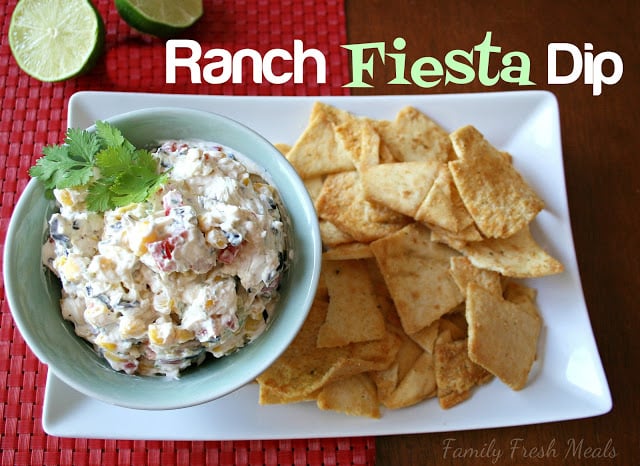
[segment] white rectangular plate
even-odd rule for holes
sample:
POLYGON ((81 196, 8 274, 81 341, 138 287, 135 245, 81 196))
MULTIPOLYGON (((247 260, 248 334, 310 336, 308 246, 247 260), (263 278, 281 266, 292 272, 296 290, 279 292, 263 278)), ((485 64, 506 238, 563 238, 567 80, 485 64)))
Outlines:
POLYGON ((174 411, 140 411, 111 406, 84 396, 65 385, 49 372, 44 400, 43 425, 46 433, 64 437, 189 440, 267 439, 380 435, 449 431, 531 424, 595 416, 609 411, 612 405, 611 396, 594 339, 582 291, 573 242, 565 188, 558 106, 553 94, 541 91, 440 95, 354 97, 244 97, 91 92, 79 92, 69 100, 69 127, 88 127, 97 120, 136 109, 166 106, 189 107, 223 114, 249 126, 273 142, 293 143, 306 126, 312 104, 319 99, 357 114, 376 118, 393 119, 400 108, 409 104, 425 112, 449 131, 473 123, 497 148, 512 153, 516 167, 545 201, 546 207, 535 220, 531 230, 539 242, 565 265, 566 271, 560 275, 531 280, 527 283, 538 289, 538 303, 545 322, 539 346, 539 357, 532 371, 529 384, 517 393, 497 380, 478 388, 469 400, 449 410, 442 410, 434 398, 412 407, 394 411, 385 410, 381 419, 358 418, 317 409, 314 403, 270 406, 258 406, 258 388, 254 383, 223 398, 203 405, 174 411))

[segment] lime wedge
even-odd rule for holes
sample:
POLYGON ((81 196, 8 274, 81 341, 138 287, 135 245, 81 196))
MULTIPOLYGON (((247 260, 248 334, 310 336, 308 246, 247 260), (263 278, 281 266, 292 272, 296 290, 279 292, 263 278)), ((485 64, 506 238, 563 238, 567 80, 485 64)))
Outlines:
POLYGON ((81 74, 87 71, 94 65, 104 48, 104 25, 102 19, 90 1, 86 0, 20 0, 12 13, 9 30, 9 45, 16 62, 22 70, 36 79, 48 82, 61 81, 81 74))
POLYGON ((174 37, 194 24, 203 15, 203 0, 115 0, 115 6, 122 19, 133 28, 141 32, 164 38, 174 37))

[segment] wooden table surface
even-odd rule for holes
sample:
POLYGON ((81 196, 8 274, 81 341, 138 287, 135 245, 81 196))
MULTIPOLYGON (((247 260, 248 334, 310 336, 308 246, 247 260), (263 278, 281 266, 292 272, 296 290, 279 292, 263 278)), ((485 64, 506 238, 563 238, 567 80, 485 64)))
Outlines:
MULTIPOLYGON (((495 457, 455 458, 444 449, 446 439, 454 438, 456 445, 479 454, 500 448, 503 452, 500 464, 611 464, 622 465, 640 464, 640 405, 637 394, 640 370, 639 332, 640 244, 638 237, 640 226, 640 139, 638 53, 640 7, 633 1, 610 2, 582 1, 531 1, 462 2, 403 0, 346 0, 348 44, 383 41, 390 49, 396 36, 406 39, 407 64, 425 55, 443 59, 448 51, 455 49, 469 50, 484 39, 487 32, 492 32, 492 44, 502 47, 502 52, 523 51, 530 59, 533 85, 524 87, 502 81, 487 87, 477 79, 468 84, 441 84, 427 90, 414 85, 388 85, 394 67, 378 67, 370 82, 373 88, 353 88, 353 95, 388 94, 423 94, 544 89, 556 94, 560 107, 565 173, 574 239, 585 297, 593 329, 612 394, 613 408, 609 413, 594 418, 527 426, 458 432, 378 437, 377 442, 377 465, 468 464, 495 464, 495 457), (601 95, 593 96, 593 87, 579 79, 573 84, 549 84, 547 50, 550 43, 573 43, 583 54, 585 42, 593 44, 593 55, 609 50, 619 55, 624 63, 624 75, 617 84, 603 87, 601 95), (511 456, 510 444, 520 438, 533 457, 528 457, 521 449, 511 456), (572 442, 583 447, 568 453, 566 446, 572 442)), ((558 75, 571 71, 558 54, 558 75)), ((493 61, 492 70, 499 69, 499 58, 493 61)), ((603 69, 605 74, 614 72, 611 66, 603 69)))

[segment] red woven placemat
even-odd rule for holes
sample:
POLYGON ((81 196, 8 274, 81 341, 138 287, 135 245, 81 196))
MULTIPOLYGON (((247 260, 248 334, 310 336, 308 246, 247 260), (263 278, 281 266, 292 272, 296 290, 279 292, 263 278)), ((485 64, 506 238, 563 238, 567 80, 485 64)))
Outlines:
MULTIPOLYGON (((327 84, 317 84, 313 75, 305 76, 304 83, 275 85, 253 83, 248 75, 240 84, 193 84, 180 73, 176 84, 165 84, 165 42, 133 31, 119 17, 111 0, 94 0, 106 24, 106 52, 96 67, 87 75, 61 83, 41 83, 20 71, 11 55, 7 39, 9 21, 17 0, 0 3, 2 34, 0 45, 0 238, 2 249, 7 228, 14 205, 28 180, 27 170, 41 153, 43 145, 61 142, 66 128, 67 102, 72 93, 83 90, 242 95, 336 95, 349 93, 341 85, 349 80, 341 44, 347 43, 343 1, 289 0, 205 0, 205 15, 188 34, 188 38, 196 40, 204 50, 217 47, 233 51, 243 48, 252 48, 262 53, 273 48, 292 49, 293 39, 303 40, 305 47, 321 49, 327 60, 327 84)), ((2 465, 114 465, 118 464, 181 465, 369 465, 374 463, 375 443, 372 437, 249 441, 146 441, 61 438, 48 435, 42 429, 41 419, 47 368, 31 353, 14 324, 6 301, 2 281, 0 327, 0 400, 2 465)))

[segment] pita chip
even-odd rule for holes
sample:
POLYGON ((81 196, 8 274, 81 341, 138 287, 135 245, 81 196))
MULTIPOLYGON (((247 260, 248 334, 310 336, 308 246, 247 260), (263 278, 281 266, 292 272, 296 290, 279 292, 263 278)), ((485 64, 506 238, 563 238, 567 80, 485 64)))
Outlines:
POLYGON ((355 342, 378 340, 383 338, 386 331, 384 318, 380 310, 380 306, 366 263, 358 260, 336 260, 323 262, 322 270, 329 295, 329 305, 325 321, 319 329, 317 343, 317 348, 342 346, 355 342))
POLYGON ((526 384, 528 375, 536 357, 538 338, 541 330, 542 322, 540 317, 532 314, 517 304, 506 300, 489 292, 475 283, 470 283, 467 292, 467 307, 466 314, 469 325, 469 356, 473 361, 492 373, 514 390, 521 390, 526 384))
POLYGON ((413 217, 429 191, 435 179, 441 164, 436 161, 431 160, 427 161, 388 163, 370 167, 362 173, 362 179, 363 187, 366 198, 386 206, 409 217, 413 217))
POLYGON ((428 225, 434 225, 451 232, 461 232, 470 227, 473 227, 473 220, 471 216, 468 212, 458 192, 447 164, 442 164, 439 168, 438 174, 424 200, 415 214, 413 218, 428 225))
POLYGON ((307 178, 302 180, 304 185, 312 201, 315 202, 321 191, 324 180, 324 176, 314 176, 316 177, 307 178))
POLYGON ((429 325, 463 301, 463 296, 449 273, 450 258, 458 253, 445 246, 431 241, 429 229, 418 223, 413 223, 394 233, 371 243, 371 248, 394 302, 404 330, 407 334, 412 334, 429 325))
POLYGON ((341 231, 347 234, 354 240, 360 242, 370 242, 394 232, 406 225, 408 221, 405 217, 389 208, 366 200, 358 172, 350 171, 329 175, 325 180, 322 190, 315 203, 318 216, 322 219, 327 220, 333 224, 341 231))
POLYGON ((437 337, 440 330, 440 325, 441 319, 439 319, 422 329, 415 333, 410 334, 409 337, 416 343, 426 352, 433 354, 435 342, 437 337))
POLYGON ((431 240, 437 242, 445 244, 456 250, 461 251, 468 242, 475 242, 483 240, 483 238, 473 224, 459 232, 453 232, 434 225, 428 226, 431 230, 431 240))
POLYGON ((466 339, 449 341, 439 339, 435 347, 435 377, 439 402, 442 408, 447 409, 452 407, 469 398, 475 386, 486 383, 492 378, 491 374, 469 358, 467 348, 468 344, 466 339))
POLYGON ((374 128, 370 120, 357 118, 351 118, 346 122, 335 127, 335 132, 336 140, 343 150, 351 155, 352 161, 357 170, 361 172, 371 166, 378 165, 380 158, 380 137, 374 128))
POLYGON ((390 409, 398 409, 414 405, 428 398, 433 397, 436 393, 436 382, 434 364, 434 357, 431 353, 422 352, 404 376, 399 382, 395 388, 383 401, 384 405, 390 409))
POLYGON ((290 150, 291 149, 291 145, 284 143, 278 142, 280 143, 274 143, 274 147, 281 153, 286 156, 290 150))
POLYGON ((505 276, 522 278, 533 277, 540 277, 560 273, 564 270, 563 265, 557 260, 546 252, 535 240, 531 234, 529 228, 525 227, 511 237, 504 239, 486 239, 482 241, 467 243, 460 249, 475 267, 496 271, 505 276))
POLYGON ((335 127, 355 117, 349 113, 317 101, 313 106, 308 125, 298 139, 287 153, 287 158, 303 179, 343 171, 354 170, 351 154, 344 147, 337 143, 335 136, 335 127))
POLYGON ((368 375, 363 373, 337 380, 326 385, 321 389, 317 396, 317 405, 319 409, 326 410, 331 410, 354 416, 362 416, 376 419, 381 417, 378 395, 376 385, 368 375))
POLYGON ((345 346, 328 348, 317 348, 316 344, 319 330, 325 321, 329 303, 316 298, 313 303, 306 320, 294 340, 280 357, 266 370, 256 378, 259 385, 259 403, 264 404, 291 403, 313 399, 324 386, 332 382, 356 374, 387 369, 394 360, 401 342, 398 336, 391 332, 386 332, 383 338, 375 341, 349 344, 345 346))
POLYGON ((353 242, 354 240, 351 236, 341 230, 334 224, 326 220, 319 219, 319 227, 323 246, 330 248, 347 243, 353 242))
POLYGON ((459 159, 448 163, 456 186, 465 206, 482 234, 489 238, 506 238, 525 228, 544 206, 543 202, 505 156, 488 142, 475 127, 468 125, 457 130, 449 136, 459 159))
POLYGON ((445 162, 453 157, 453 153, 447 131, 426 115, 412 106, 408 106, 401 109, 397 114, 395 120, 391 122, 383 120, 379 121, 376 127, 381 136, 383 142, 393 155, 394 160, 399 162, 433 160, 445 162))
POLYGON ((322 256, 324 260, 356 260, 373 258, 373 253, 371 252, 369 244, 365 243, 352 242, 339 245, 335 247, 331 248, 324 252, 322 256))
POLYGON ((451 258, 450 263, 450 273, 461 291, 466 294, 467 285, 472 281, 482 286, 492 293, 498 295, 502 295, 502 283, 500 274, 494 271, 479 268, 473 265, 467 257, 463 256, 456 256, 451 258))

